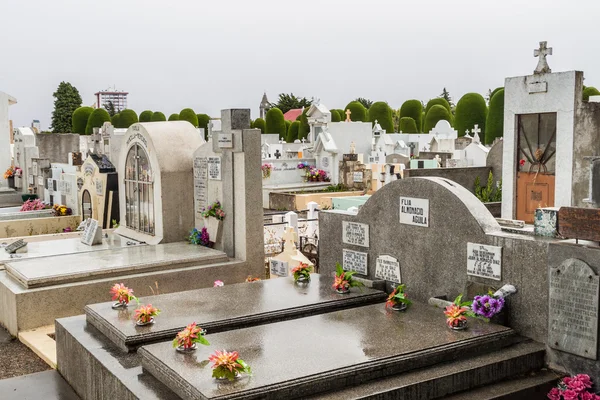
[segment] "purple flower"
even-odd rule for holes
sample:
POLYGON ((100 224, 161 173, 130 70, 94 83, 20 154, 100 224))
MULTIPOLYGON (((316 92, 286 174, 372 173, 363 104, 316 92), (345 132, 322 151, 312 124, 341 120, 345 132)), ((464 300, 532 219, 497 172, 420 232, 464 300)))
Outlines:
POLYGON ((499 298, 497 299, 489 295, 485 295, 483 296, 475 296, 472 305, 472 309, 475 314, 480 315, 486 318, 491 318, 495 315, 501 311, 504 305, 504 298, 499 298))

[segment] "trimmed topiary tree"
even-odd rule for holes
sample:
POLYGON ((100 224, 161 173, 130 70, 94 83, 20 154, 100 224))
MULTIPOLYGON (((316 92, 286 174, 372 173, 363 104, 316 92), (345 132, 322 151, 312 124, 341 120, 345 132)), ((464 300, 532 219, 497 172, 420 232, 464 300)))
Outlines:
POLYGON ((399 121, 399 131, 403 133, 418 133, 416 123, 414 119, 409 117, 401 117, 399 121))
POLYGON ((479 93, 466 93, 459 101, 456 106, 454 122, 454 128, 458 131, 458 136, 461 137, 465 135, 467 130, 471 130, 477 124, 481 130, 482 134, 485 134, 485 126, 487 114, 487 107, 484 99, 479 93))
POLYGON ((124 109, 126 110, 121 111, 119 119, 119 126, 115 125, 115 127, 127 129, 128 128, 133 124, 138 122, 138 117, 134 110, 128 109, 124 109))
MULTIPOLYGON (((209 115, 205 114, 197 114, 198 122, 198 127, 204 129, 204 136, 205 140, 208 140, 208 126, 210 119, 211 119, 209 115)), ((252 128, 252 123, 251 126, 252 128)))
POLYGON ((589 101, 589 97, 592 96, 600 95, 600 91, 594 87, 586 87, 583 91, 583 101, 589 101))
POLYGON ((152 120, 152 116, 154 113, 153 111, 149 110, 144 110, 139 116, 139 121, 140 123, 147 122, 151 122, 152 120))
POLYGON ((151 121, 154 122, 166 121, 166 116, 161 112, 154 112, 151 118, 151 121))
POLYGON ((120 113, 115 113, 111 118, 111 123, 115 128, 119 126, 120 126, 120 113))
POLYGON ((503 87, 498 87, 492 91, 489 99, 490 103, 491 101, 491 100, 496 93, 500 90, 502 90, 505 88, 503 87))
POLYGON ((80 107, 75 110, 72 115, 72 127, 71 132, 78 134, 85 134, 87 123, 90 116, 95 109, 91 107, 87 107, 83 106, 85 107, 80 107))
POLYGON ((169 116, 168 121, 178 121, 179 119, 179 115, 178 113, 174 113, 169 116))
POLYGON ((281 110, 275 107, 269 110, 266 115, 265 121, 266 125, 266 133, 271 134, 277 133, 280 137, 287 138, 287 129, 283 114, 281 110))
POLYGON ((93 110, 89 117, 86 125, 85 134, 89 135, 93 134, 93 128, 100 128, 106 122, 111 120, 110 116, 106 110, 102 108, 98 108, 93 110))
POLYGON ((256 129, 260 129, 262 134, 266 133, 266 127, 265 120, 261 118, 257 118, 254 122, 254 128, 256 129))
MULTIPOLYGON (((352 101, 346 106, 346 110, 350 110, 351 113, 350 116, 351 121, 361 121, 363 122, 368 121, 367 116, 367 110, 360 102, 356 101, 352 101)), ((345 121, 346 114, 344 114, 344 119, 345 121)))
POLYGON ((287 120, 285 120, 286 128, 286 136, 289 132, 289 130, 292 122, 287 120))
POLYGON ((503 136, 504 108, 504 89, 500 89, 491 97, 489 110, 486 121, 486 126, 484 140, 484 144, 492 144, 496 138, 503 136))
POLYGON ((424 126, 423 131, 425 133, 429 133, 435 126, 440 120, 445 120, 451 123, 451 117, 449 111, 442 105, 436 104, 431 107, 428 112, 425 118, 424 126))
POLYGON ((298 134, 300 125, 300 121, 295 121, 293 122, 292 122, 289 128, 287 137, 286 138, 286 142, 290 143, 293 142, 297 139, 298 139, 298 134))
POLYGON ((309 108, 305 108, 303 112, 299 117, 299 121, 300 123, 298 131, 298 135, 297 138, 301 140, 307 138, 309 134, 310 131, 310 127, 308 123, 307 115, 306 114, 309 108))
POLYGON ((198 127, 198 120, 197 115, 193 109, 189 108, 184 108, 186 109, 181 110, 179 114, 179 120, 183 121, 187 121, 191 123, 194 127, 198 127))
POLYGON ((341 117, 338 111, 336 110, 330 110, 331 114, 331 118, 332 122, 339 122, 341 121, 341 117))
POLYGON ((414 121, 416 126, 417 132, 409 132, 412 133, 416 133, 421 132, 422 126, 422 117, 423 109, 421 101, 413 99, 414 100, 408 100, 403 103, 400 110, 400 115, 401 119, 407 117, 412 118, 414 121))
POLYGON ((447 100, 443 98, 436 98, 429 100, 426 106, 425 111, 425 115, 428 115, 427 114, 431 108, 435 105, 440 105, 447 109, 448 112, 450 116, 451 114, 451 108, 447 100))
POLYGON ((386 102, 379 101, 374 103, 373 103, 369 110, 369 119, 373 126, 375 125, 375 121, 377 120, 381 127, 386 130, 387 133, 394 133, 394 127, 392 114, 392 110, 386 102))

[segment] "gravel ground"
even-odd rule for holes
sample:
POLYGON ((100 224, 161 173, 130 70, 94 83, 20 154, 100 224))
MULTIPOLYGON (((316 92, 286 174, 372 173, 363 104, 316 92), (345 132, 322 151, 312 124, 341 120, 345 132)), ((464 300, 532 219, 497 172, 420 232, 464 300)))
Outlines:
POLYGON ((45 362, 40 359, 37 355, 15 338, 12 338, 8 332, 4 328, 0 327, 0 379, 4 379, 52 369, 45 362))

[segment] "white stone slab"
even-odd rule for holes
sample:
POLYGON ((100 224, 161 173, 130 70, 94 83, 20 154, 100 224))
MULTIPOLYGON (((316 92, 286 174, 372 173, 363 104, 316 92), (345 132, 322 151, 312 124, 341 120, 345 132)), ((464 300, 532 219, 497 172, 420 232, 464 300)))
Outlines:
POLYGON ((287 277, 289 274, 289 263, 284 261, 272 259, 270 261, 270 271, 272 275, 283 277, 287 277))
POLYGON ((502 254, 502 247, 493 246, 473 243, 467 243, 467 275, 476 276, 496 280, 501 280, 502 254))
POLYGON ((348 244, 364 247, 369 247, 369 225, 365 224, 346 221, 343 221, 342 234, 342 239, 343 243, 348 244))
POLYGON ((367 275, 368 273, 367 269, 368 261, 368 254, 364 252, 360 252, 346 249, 343 249, 343 261, 342 266, 345 271, 354 271, 362 275, 367 275))
POLYGON ((402 283, 399 261, 395 258, 387 255, 382 255, 377 258, 376 263, 376 271, 375 278, 400 284, 402 283))
POLYGON ((406 197, 400 197, 400 223, 410 225, 425 227, 429 227, 429 199, 414 198, 406 197))
POLYGON ((97 220, 92 219, 88 219, 85 230, 81 237, 81 242, 89 246, 97 245, 102 243, 102 229, 99 225, 97 220))

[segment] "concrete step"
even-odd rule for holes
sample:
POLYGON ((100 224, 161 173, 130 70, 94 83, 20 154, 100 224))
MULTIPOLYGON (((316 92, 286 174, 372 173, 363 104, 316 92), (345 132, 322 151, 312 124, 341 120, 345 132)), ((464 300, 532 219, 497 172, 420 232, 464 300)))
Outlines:
MULTIPOLYGON (((507 348, 487 354, 482 354, 421 369, 352 387, 347 389, 309 397, 310 400, 367 399, 388 400, 414 400, 449 399, 449 395, 475 387, 485 386, 523 374, 541 369, 544 365, 545 345, 536 342, 525 340, 507 348)), ((488 397, 475 397, 464 398, 482 400, 488 397)))
POLYGON ((0 380, 0 398, 4 400, 80 400, 73 390, 56 370, 52 370, 8 379, 0 380))
POLYGON ((446 400, 534 400, 538 399, 540 400, 547 399, 547 394, 562 376, 555 372, 550 370, 542 369, 544 370, 534 372, 508 380, 480 388, 457 394, 446 398, 446 400))

